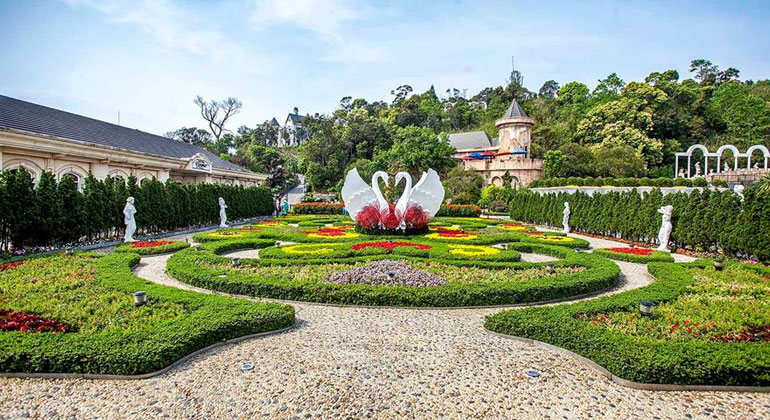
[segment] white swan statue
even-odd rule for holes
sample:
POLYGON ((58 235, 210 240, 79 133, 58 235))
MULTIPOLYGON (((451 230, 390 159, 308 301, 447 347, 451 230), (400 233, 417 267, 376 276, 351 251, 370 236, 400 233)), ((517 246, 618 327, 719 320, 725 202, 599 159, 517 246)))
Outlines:
POLYGON ((387 202, 382 194, 378 182, 381 177, 387 186, 388 180, 388 174, 383 171, 378 171, 373 174, 372 179, 372 184, 370 187, 362 178, 355 167, 347 173, 341 192, 342 199, 351 218, 366 229, 370 229, 378 227, 380 223, 380 212, 389 207, 387 202))

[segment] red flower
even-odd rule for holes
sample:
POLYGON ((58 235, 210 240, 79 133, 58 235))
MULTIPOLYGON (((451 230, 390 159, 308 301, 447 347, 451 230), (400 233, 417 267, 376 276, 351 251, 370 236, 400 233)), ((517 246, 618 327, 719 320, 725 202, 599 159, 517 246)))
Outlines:
POLYGON ((460 230, 450 230, 446 229, 448 230, 439 230, 438 232, 438 236, 443 237, 448 237, 461 238, 470 236, 470 234, 460 230))
POLYGON ((628 254, 641 255, 645 256, 652 254, 653 250, 646 248, 624 248, 620 247, 618 248, 607 248, 607 250, 611 252, 628 254))
POLYGON ((20 266, 26 262, 26 260, 19 260, 21 261, 9 262, 11 263, 0 264, 0 271, 2 271, 20 266))
POLYGON ((65 332, 69 329, 68 325, 52 319, 44 318, 34 314, 27 313, 23 311, 15 311, 7 309, 0 309, 0 331, 42 332, 46 332, 61 333, 65 332))
POLYGON ((316 234, 320 236, 332 237, 341 236, 345 235, 345 228, 325 227, 326 228, 321 228, 316 231, 303 231, 303 233, 308 234, 316 234))
POLYGON ((387 242, 384 241, 380 242, 372 242, 360 243, 352 245, 351 249, 355 250, 359 250, 370 247, 377 247, 386 249, 390 251, 397 247, 413 247, 417 249, 422 250, 431 249, 432 247, 428 245, 408 242, 387 242))
POLYGON ((243 227, 239 228, 239 230, 246 231, 261 231, 262 229, 256 227, 252 227, 246 226, 247 227, 243 227))
POLYGON ((173 241, 163 240, 165 241, 140 241, 134 242, 132 243, 132 247, 133 249, 142 248, 149 248, 161 246, 166 245, 173 243, 173 241))

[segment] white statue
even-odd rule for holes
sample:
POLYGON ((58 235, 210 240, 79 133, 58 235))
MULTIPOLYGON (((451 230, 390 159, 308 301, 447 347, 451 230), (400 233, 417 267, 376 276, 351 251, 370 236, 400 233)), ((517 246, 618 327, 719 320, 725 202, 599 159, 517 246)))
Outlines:
POLYGON ((743 194, 743 192, 745 188, 744 186, 740 184, 736 184, 733 188, 734 193, 740 197, 740 202, 743 202, 745 198, 743 194))
POLYGON ((342 199, 350 217, 364 228, 369 229, 378 227, 393 230, 400 228, 424 228, 430 219, 437 213, 444 198, 444 189, 436 171, 428 169, 413 188, 410 174, 404 172, 397 174, 395 183, 399 183, 402 179, 406 181, 406 187, 396 205, 390 204, 384 198, 380 190, 378 180, 382 178, 387 186, 389 175, 382 171, 374 172, 371 187, 361 178, 355 167, 347 173, 341 192, 342 199))
POLYGON ((219 209, 220 223, 220 228, 225 228, 229 227, 227 224, 227 219, 226 210, 227 206, 224 199, 221 197, 219 197, 218 202, 220 210, 219 209))
POLYGON ((670 235, 672 230, 672 226, 671 217, 672 219, 673 206, 668 205, 662 207, 657 210, 662 216, 662 222, 661 227, 658 234, 658 239, 661 245, 656 249, 660 251, 671 252, 668 248, 668 244, 670 235))
POLYGON ((697 177, 701 175, 701 166, 699 162, 696 162, 695 165, 695 175, 693 176, 697 177))
POLYGON ((760 170, 759 165, 758 161, 757 163, 756 161, 753 166, 753 168, 755 171, 759 171, 760 170))
POLYGON ((126 204, 123 210, 124 218, 124 222, 126 226, 124 238, 124 242, 135 242, 133 236, 136 230, 136 225, 135 218, 136 210, 133 204, 135 199, 132 197, 127 197, 126 204))
POLYGON ((725 172, 729 172, 730 170, 729 164, 726 162, 724 162, 723 169, 724 167, 723 171, 725 172))
POLYGON ((680 169, 678 175, 679 178, 684 178, 685 176, 685 174, 684 169, 680 169))
POLYGON ((562 230, 565 234, 570 232, 569 221, 570 215, 571 213, 570 206, 568 202, 564 202, 563 218, 562 220, 563 230, 562 230))

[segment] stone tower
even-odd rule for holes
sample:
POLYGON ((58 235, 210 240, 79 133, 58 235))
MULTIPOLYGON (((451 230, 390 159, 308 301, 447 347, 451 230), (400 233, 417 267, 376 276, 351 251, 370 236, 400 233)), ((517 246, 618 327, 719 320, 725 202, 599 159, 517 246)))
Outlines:
POLYGON ((529 157, 531 141, 531 129, 535 123, 535 119, 527 116, 524 111, 514 98, 511 104, 502 117, 495 122, 495 124, 499 131, 499 145, 498 152, 513 152, 519 150, 526 151, 526 156, 522 153, 517 154, 524 157, 529 157))

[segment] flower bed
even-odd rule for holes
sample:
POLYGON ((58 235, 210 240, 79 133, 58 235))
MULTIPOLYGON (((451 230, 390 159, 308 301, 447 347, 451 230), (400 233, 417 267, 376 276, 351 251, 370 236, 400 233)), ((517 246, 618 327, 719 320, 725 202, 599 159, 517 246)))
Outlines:
POLYGON ((383 260, 379 260, 360 266, 343 271, 331 274, 325 281, 330 283, 345 284, 358 284, 375 285, 424 287, 435 286, 446 284, 446 280, 430 273, 424 270, 415 269, 408 265, 402 262, 383 260))
POLYGON ((580 254, 566 248, 523 243, 511 243, 508 250, 487 251, 492 247, 466 248, 449 248, 453 244, 420 241, 415 243, 430 245, 430 250, 409 246, 394 247, 391 255, 384 247, 368 246, 355 251, 352 246, 323 244, 301 244, 307 246, 334 250, 299 258, 293 257, 283 251, 288 246, 274 247, 265 241, 261 244, 260 259, 242 261, 239 267, 232 267, 230 260, 216 255, 227 250, 255 247, 255 241, 232 241, 207 242, 201 252, 187 250, 176 254, 167 262, 168 273, 183 282, 213 290, 269 298, 358 305, 419 306, 465 306, 510 304, 554 299, 606 289, 615 283, 619 272, 617 265, 604 258, 585 253, 580 254), (446 284, 428 287, 375 284, 341 284, 325 282, 332 274, 368 264, 375 260, 387 260, 405 262, 415 269, 427 271, 446 280, 446 284), (550 273, 545 267, 545 263, 526 263, 509 261, 519 259, 518 251, 542 253, 562 258, 555 263, 555 273, 550 273), (449 252, 461 249, 479 255, 466 255, 449 252))
POLYGON ((351 249, 355 250, 359 250, 371 247, 376 247, 385 249, 389 252, 398 247, 411 247, 420 250, 427 250, 433 248, 429 245, 425 244, 419 244, 410 242, 394 241, 383 241, 379 242, 368 242, 351 245, 351 249))
POLYGON ((484 325, 492 331, 538 340, 562 347, 595 361, 617 376, 634 381, 648 383, 700 385, 737 385, 770 386, 770 343, 765 332, 770 324, 770 285, 764 277, 766 269, 731 263, 723 272, 715 271, 711 262, 700 260, 696 263, 682 264, 654 262, 647 267, 658 280, 647 287, 603 298, 567 305, 502 312, 488 317, 484 325), (656 301, 651 318, 638 315, 641 300, 656 301))
POLYGON ((0 372, 63 372, 101 374, 138 374, 156 371, 197 350, 236 337, 279 329, 292 325, 294 318, 293 308, 287 305, 271 303, 259 303, 213 295, 191 292, 147 282, 133 275, 130 268, 139 262, 139 256, 132 253, 115 253, 102 256, 86 253, 78 253, 72 256, 59 255, 32 259, 16 269, 0 273, 0 289, 4 290, 2 307, 15 313, 34 313, 42 319, 56 320, 54 325, 68 325, 66 334, 32 333, 16 331, 0 332, 0 372), (132 293, 139 290, 147 291, 148 303, 140 307, 134 307, 132 293))
POLYGON ((67 332, 69 328, 67 324, 48 318, 43 318, 38 315, 24 312, 25 311, 15 311, 7 309, 0 309, 0 331, 14 331, 38 333, 44 332, 59 333, 67 332))
POLYGON ((471 204, 464 204, 458 205, 449 204, 445 205, 441 205, 439 212, 438 211, 437 216, 442 217, 472 217, 476 218, 480 215, 482 210, 479 206, 471 204))
POLYGON ((636 263, 663 262, 673 262, 674 260, 670 253, 654 250, 647 248, 629 248, 607 248, 595 249, 593 252, 599 255, 605 256, 612 259, 636 263))
POLYGON ((189 247, 189 243, 181 241, 160 240, 158 241, 147 241, 127 242, 119 245, 115 248, 115 252, 133 252, 142 255, 150 255, 174 252, 189 247))
POLYGON ((17 261, 1 264, 0 265, 0 271, 10 270, 19 266, 25 263, 27 261, 25 260, 19 260, 21 261, 17 261))

